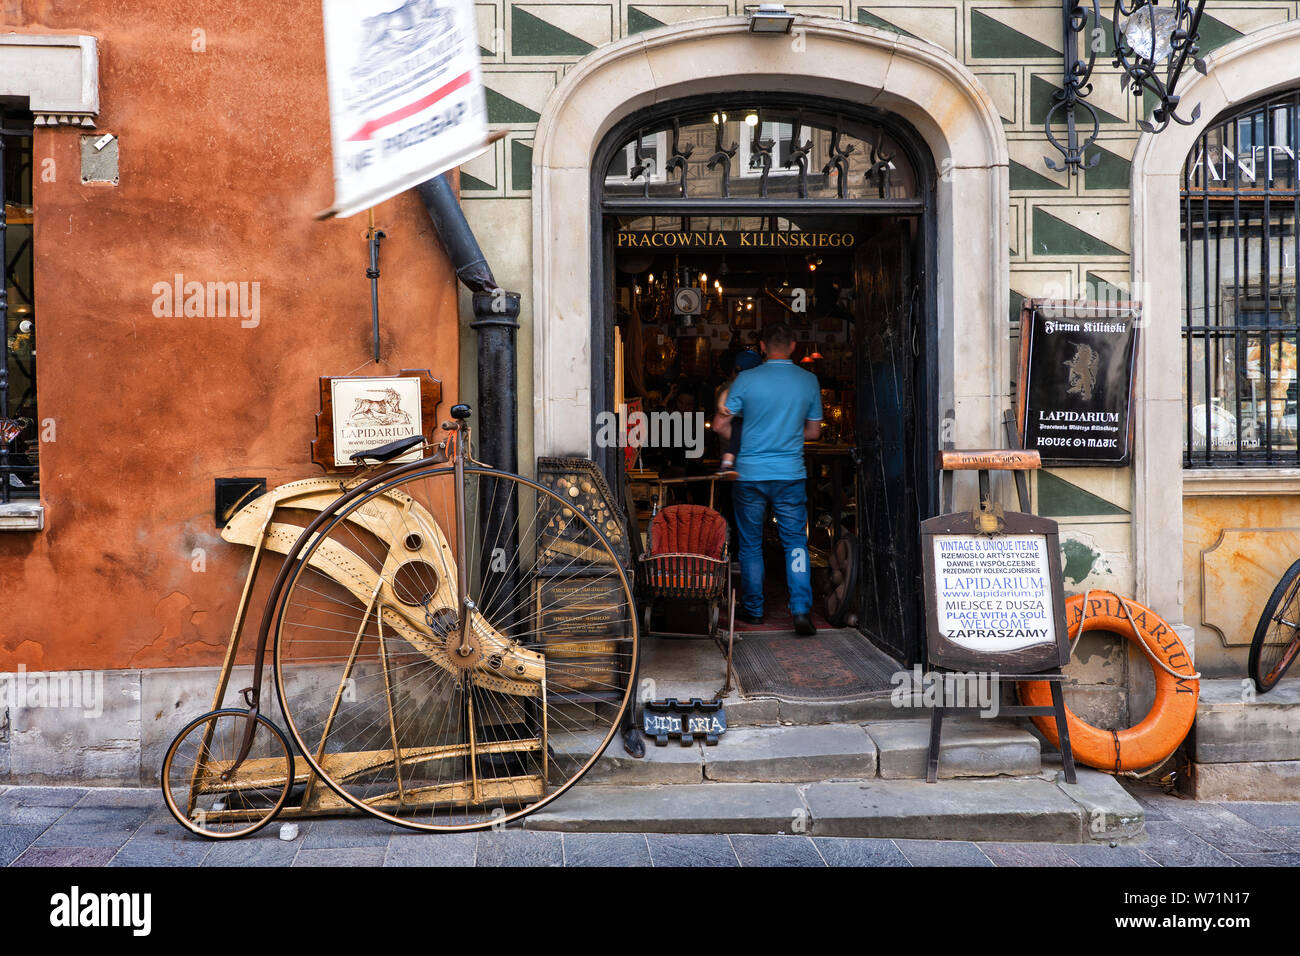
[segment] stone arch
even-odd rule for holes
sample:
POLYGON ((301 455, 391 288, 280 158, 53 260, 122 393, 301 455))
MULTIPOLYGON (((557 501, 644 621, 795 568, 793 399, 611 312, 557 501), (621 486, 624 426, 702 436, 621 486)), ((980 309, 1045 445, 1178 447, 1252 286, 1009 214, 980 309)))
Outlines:
POLYGON ((1010 375, 1006 341, 1009 294, 1008 155, 1001 117, 985 89, 961 63, 939 47, 898 34, 831 19, 798 18, 793 36, 767 37, 750 34, 746 17, 697 20, 637 34, 596 50, 573 66, 548 100, 538 125, 533 158, 533 214, 534 440, 537 454, 590 454, 590 316, 592 227, 591 161, 605 134, 620 120, 653 103, 713 92, 791 91, 863 104, 893 113, 912 125, 928 146, 936 166, 937 294, 940 393, 935 407, 954 415, 957 444, 982 448, 996 443, 1010 375), (961 342, 961 362, 956 362, 956 343, 961 342))

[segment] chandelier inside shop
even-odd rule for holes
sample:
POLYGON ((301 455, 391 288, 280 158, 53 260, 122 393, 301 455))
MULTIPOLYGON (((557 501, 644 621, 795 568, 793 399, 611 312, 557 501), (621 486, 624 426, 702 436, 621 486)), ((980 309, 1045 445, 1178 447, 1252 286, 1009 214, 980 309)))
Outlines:
MULTIPOLYGON (((1204 74, 1207 68, 1199 55, 1199 28, 1206 0, 1175 0, 1163 6, 1159 0, 1115 0, 1111 24, 1113 65, 1122 69, 1121 86, 1138 100, 1139 111, 1147 94, 1156 100, 1148 119, 1139 119, 1138 124, 1145 132, 1160 133, 1172 122, 1188 126, 1200 117, 1198 104, 1186 120, 1179 114, 1180 96, 1176 90, 1188 66, 1204 74)), ((1099 0, 1062 0, 1065 64, 1063 88, 1055 93, 1044 123, 1048 140, 1062 154, 1063 163, 1048 157, 1045 162, 1050 169, 1078 174, 1078 170, 1095 168, 1101 158, 1098 152, 1088 152, 1100 135, 1100 117, 1087 99, 1092 90, 1091 77, 1098 53, 1103 52, 1105 36, 1099 11, 1099 0), (1057 135, 1060 127, 1064 126, 1064 136, 1057 135)))

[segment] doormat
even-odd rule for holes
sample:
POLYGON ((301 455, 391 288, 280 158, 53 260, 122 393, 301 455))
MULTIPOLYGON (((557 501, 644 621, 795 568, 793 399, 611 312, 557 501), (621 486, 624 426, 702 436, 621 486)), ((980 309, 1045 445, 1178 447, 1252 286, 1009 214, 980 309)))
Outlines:
POLYGON ((809 637, 769 637, 752 632, 736 642, 734 649, 734 670, 743 697, 767 696, 792 701, 858 700, 879 695, 894 688, 891 677, 901 669, 900 665, 856 631, 831 630, 809 637))

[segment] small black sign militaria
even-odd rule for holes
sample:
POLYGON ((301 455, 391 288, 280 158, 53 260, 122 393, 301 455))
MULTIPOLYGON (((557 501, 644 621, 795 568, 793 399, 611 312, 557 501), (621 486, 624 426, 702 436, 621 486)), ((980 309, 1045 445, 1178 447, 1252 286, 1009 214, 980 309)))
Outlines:
POLYGON ((1073 304, 1035 300, 1027 302, 1022 313, 1019 388, 1019 413, 1023 448, 1039 451, 1045 466, 1127 466, 1131 459, 1133 436, 1133 402, 1138 341, 1138 311, 1129 305, 1073 304))

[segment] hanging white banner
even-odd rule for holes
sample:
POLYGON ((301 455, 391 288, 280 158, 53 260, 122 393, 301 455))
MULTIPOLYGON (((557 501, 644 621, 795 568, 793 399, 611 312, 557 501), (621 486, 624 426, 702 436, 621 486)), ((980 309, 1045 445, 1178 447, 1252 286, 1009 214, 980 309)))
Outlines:
POLYGON ((464 162, 487 147, 486 113, 472 0, 323 0, 323 7, 335 182, 335 203, 319 217, 351 216, 464 162))

